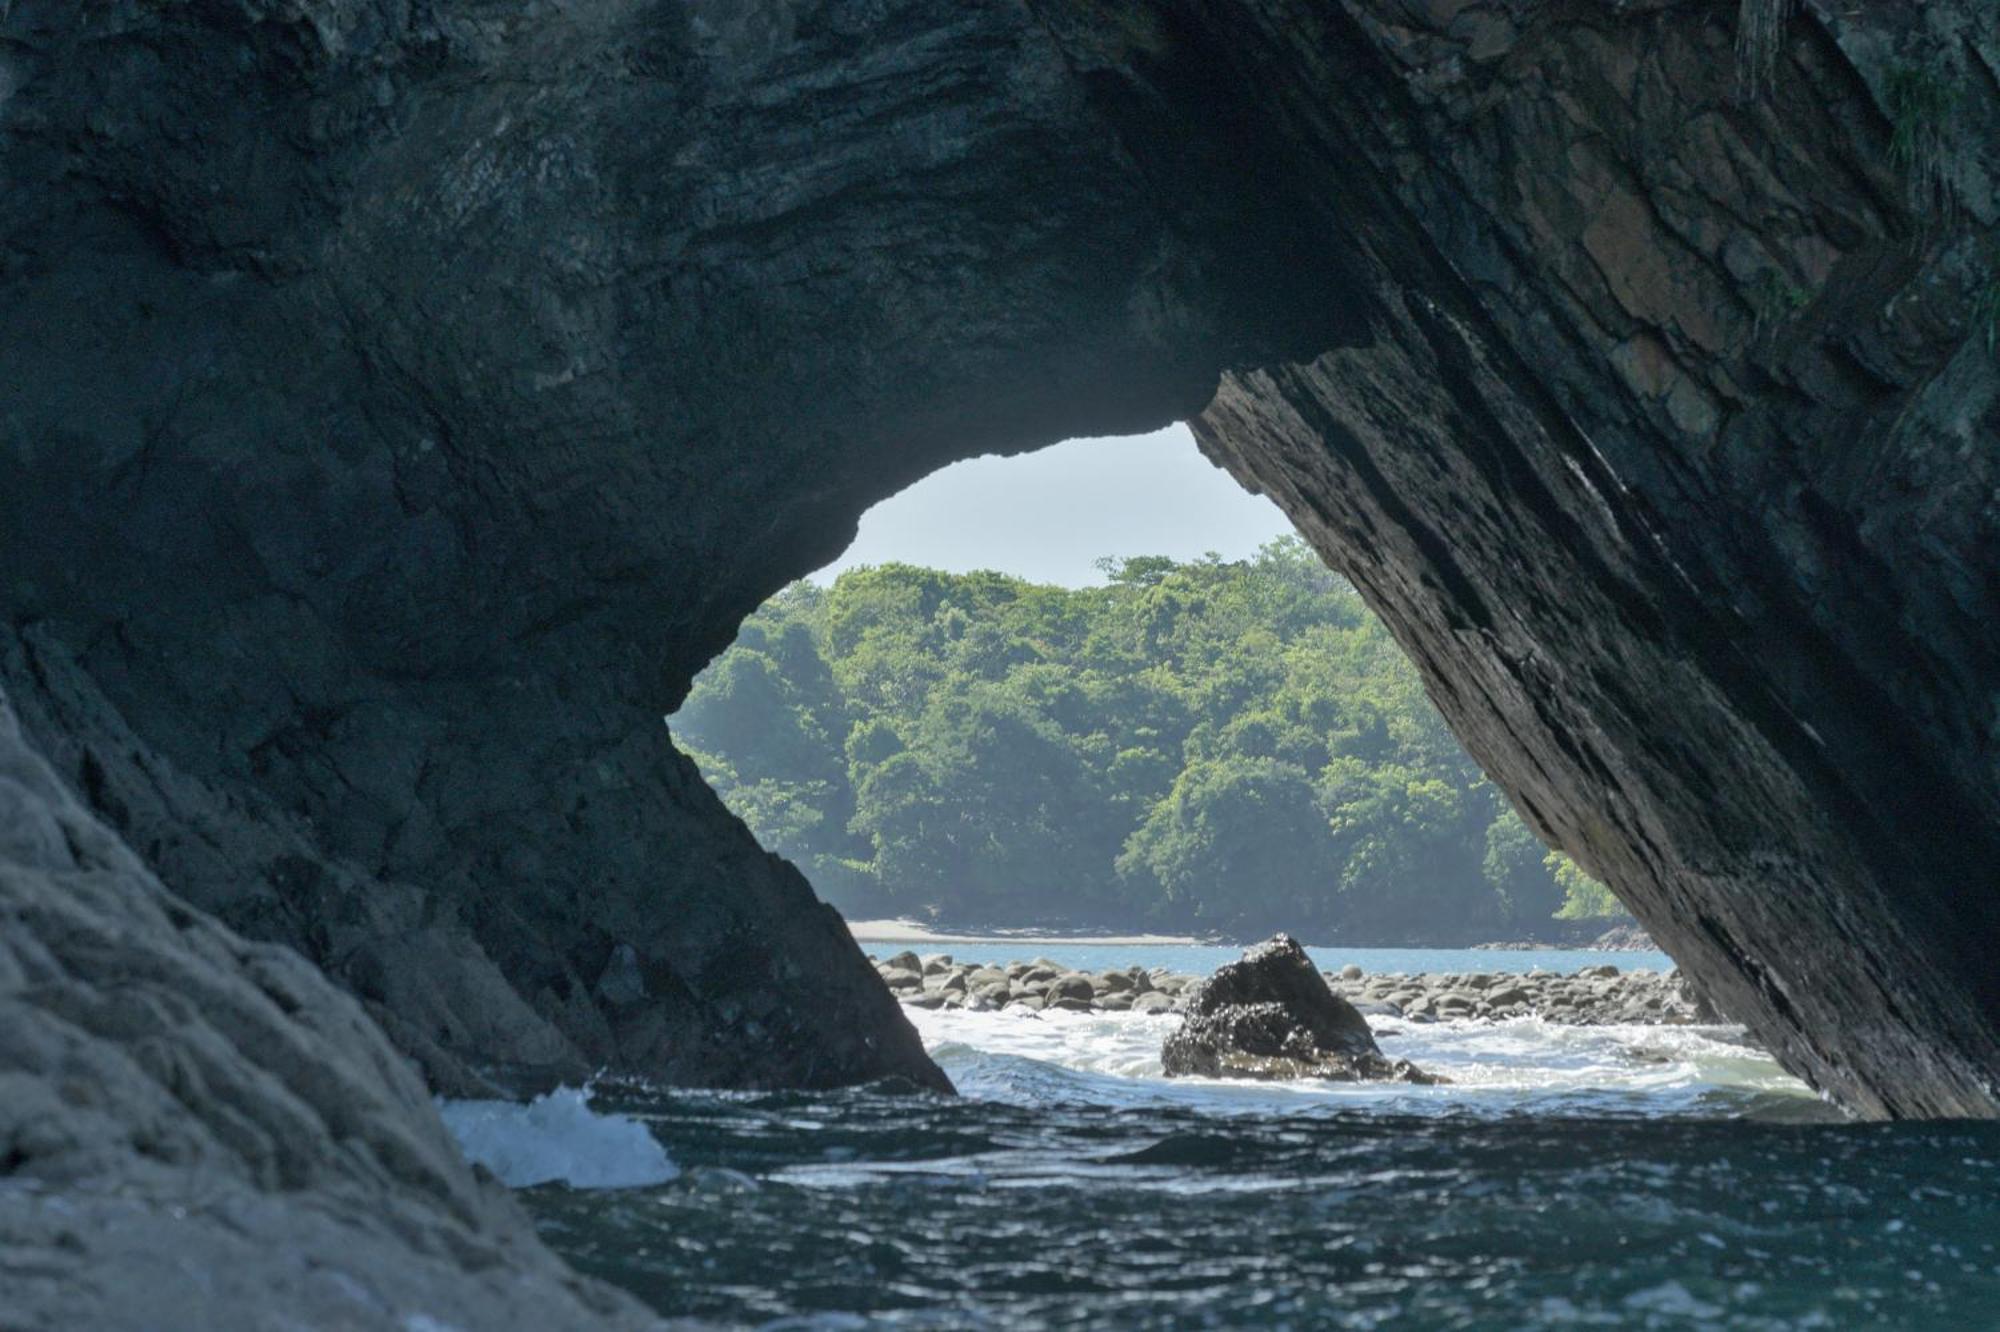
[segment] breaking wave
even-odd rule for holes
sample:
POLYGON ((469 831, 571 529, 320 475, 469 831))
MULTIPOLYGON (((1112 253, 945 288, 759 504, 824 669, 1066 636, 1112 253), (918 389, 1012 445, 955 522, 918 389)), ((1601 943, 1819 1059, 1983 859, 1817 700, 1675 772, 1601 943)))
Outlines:
POLYGON ((558 1182, 579 1189, 615 1189, 649 1187, 674 1180, 680 1172, 644 1123, 623 1114, 601 1114, 590 1108, 588 1088, 562 1087, 525 1104, 493 1100, 438 1101, 439 1113, 468 1160, 486 1168, 510 1187, 523 1188, 558 1182))

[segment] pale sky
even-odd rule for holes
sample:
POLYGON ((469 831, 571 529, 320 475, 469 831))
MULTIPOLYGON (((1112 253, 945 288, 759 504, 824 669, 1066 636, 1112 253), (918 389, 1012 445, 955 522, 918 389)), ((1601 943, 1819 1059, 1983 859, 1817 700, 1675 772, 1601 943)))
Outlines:
POLYGON ((866 512, 856 541, 839 559, 810 577, 829 584, 840 571, 858 565, 898 561, 960 572, 990 568, 1036 581, 1078 586, 1103 581, 1092 562, 1100 556, 1166 555, 1187 561, 1213 549, 1226 559, 1240 559, 1293 528, 1269 499, 1249 494, 1201 455, 1185 425, 1128 438, 1079 439, 1013 458, 980 457, 942 469, 866 512))

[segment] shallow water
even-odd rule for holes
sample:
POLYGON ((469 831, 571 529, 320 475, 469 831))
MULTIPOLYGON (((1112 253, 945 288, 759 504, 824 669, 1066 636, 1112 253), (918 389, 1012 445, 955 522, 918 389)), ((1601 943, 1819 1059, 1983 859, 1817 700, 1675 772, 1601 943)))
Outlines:
POLYGON ((965 1095, 688 1093, 627 1086, 598 1088, 596 1109, 648 1123, 681 1173, 645 1189, 587 1190, 551 1185, 523 1192, 549 1242, 586 1270, 626 1286, 661 1310, 736 1326, 845 1327, 1939 1327, 2000 1327, 2000 1126, 1846 1125, 1728 1028, 1559 1028, 1532 1021, 1391 1027, 1382 1047, 1454 1079, 1443 1087, 1236 1084, 1160 1078, 1156 1051, 1173 1018, 1013 1011, 913 1013, 927 1043, 965 1095))
MULTIPOLYGON (((1068 944, 1057 940, 1023 939, 968 939, 936 944, 915 944, 859 938, 862 949, 880 959, 908 949, 921 956, 943 953, 961 962, 1001 963, 1042 957, 1077 970, 1096 971, 1137 966, 1203 975, 1239 958, 1244 950, 1236 946, 1191 944, 1121 945, 1068 944)), ((1435 974, 1481 972, 1526 972, 1537 969, 1568 975, 1588 966, 1611 964, 1625 971, 1644 969, 1666 971, 1674 966, 1669 956, 1659 952, 1614 952, 1566 949, 1505 950, 1372 948, 1345 948, 1330 946, 1308 946, 1317 965, 1332 972, 1351 962, 1371 973, 1435 974)))

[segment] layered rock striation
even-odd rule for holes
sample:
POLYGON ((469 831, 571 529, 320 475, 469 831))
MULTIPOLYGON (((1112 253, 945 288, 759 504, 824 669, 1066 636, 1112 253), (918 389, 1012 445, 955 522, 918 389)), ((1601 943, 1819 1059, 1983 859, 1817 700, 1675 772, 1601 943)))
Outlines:
POLYGON ((1730 13, 1717 6, 1648 3, 1587 15, 1556 5, 1268 5, 1231 43, 1280 93, 1274 135, 1302 148, 1329 226, 1354 238, 1381 294, 1372 344, 1230 373, 1197 427, 1214 457, 1273 494, 1386 617, 1455 730, 1531 822, 1606 880, 1721 1012, 1742 1020, 1788 1066, 1856 1111, 1888 1115, 1994 1114, 2000 1014, 1996 746, 1996 442, 1994 97, 2000 18, 1989 6, 1801 6, 1761 53, 1769 75, 1747 90, 1730 13))

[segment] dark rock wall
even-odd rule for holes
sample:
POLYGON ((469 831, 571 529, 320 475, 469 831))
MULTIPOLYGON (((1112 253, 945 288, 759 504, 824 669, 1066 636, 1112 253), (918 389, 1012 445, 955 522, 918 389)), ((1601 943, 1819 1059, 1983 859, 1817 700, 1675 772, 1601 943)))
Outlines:
POLYGON ((840 549, 864 506, 952 458, 1194 417, 1212 455, 1272 494, 1391 620, 1460 733, 1535 821, 1613 882, 1667 947, 1795 1068, 1868 1113, 1992 1112, 1995 784, 1992 359, 1967 329, 1986 289, 1992 35, 1972 2, 1794 19, 1769 90, 1735 98, 1734 7, 1711 3, 1176 3, 624 0, 575 5, 13 0, 0 14, 0 672, 65 777, 180 891, 246 932, 292 944, 353 989, 444 1087, 614 1065, 676 1079, 749 1084, 937 1074, 832 914, 718 806, 658 723, 751 606, 840 549), (1912 194, 1883 109, 1915 60, 1956 80, 1943 207, 1912 194))
POLYGON ((1388 291, 1373 346, 1229 376, 1199 428, 1212 455, 1273 494, 1393 624, 1459 734, 1533 822, 1611 883, 1684 968, 1797 1071, 1857 1110, 1888 1115, 1993 1114, 2000 1003, 1995 681, 1996 357, 1980 306, 1994 286, 1990 59, 2000 32, 1989 10, 1978 24, 1890 11, 1875 26, 1816 9, 1788 28, 1770 87, 1745 98, 1729 14, 1712 5, 1648 5, 1613 14, 1552 5, 1276 6, 1230 48, 1285 98, 1282 137, 1315 150, 1330 227, 1362 237, 1388 291), (1916 68, 1952 89, 1949 118, 1935 128, 1952 199, 1911 199, 1911 165, 1889 149, 1916 68))
POLYGON ((674 752, 659 721, 749 605, 842 546, 865 502, 968 446, 1028 441, 1194 411, 1212 386, 1159 347, 1177 312, 1154 274, 1176 257, 1082 109, 1046 36, 1018 9, 951 17, 920 5, 784 9, 624 4, 525 15, 512 6, 35 4, 8 9, 5 385, 0 518, 8 619, 29 629, 59 693, 86 696, 52 732, 174 885, 244 929, 290 942, 416 1027, 412 1042, 473 1060, 578 1069, 610 1061, 707 1081, 845 1080, 890 1071, 936 1076, 861 957, 793 871, 763 855, 674 752), (621 945, 639 956, 648 1002, 607 1006, 598 983, 621 945), (543 1023, 490 1019, 496 972, 543 1023), (221 811, 197 832, 182 815, 195 802, 221 811))

